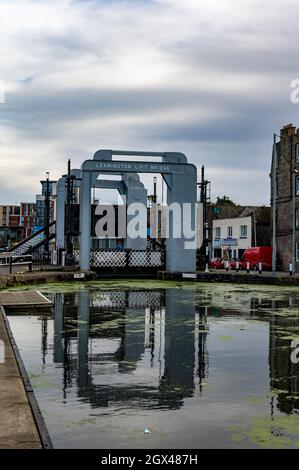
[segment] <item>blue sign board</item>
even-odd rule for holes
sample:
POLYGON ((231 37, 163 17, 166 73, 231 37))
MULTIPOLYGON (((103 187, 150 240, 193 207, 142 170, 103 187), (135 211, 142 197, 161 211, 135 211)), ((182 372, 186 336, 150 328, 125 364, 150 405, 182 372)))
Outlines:
POLYGON ((238 245, 238 239, 234 238, 226 238, 222 239, 215 239, 213 242, 213 246, 215 247, 230 246, 234 246, 238 245))
POLYGON ((238 244, 238 240, 235 238, 226 238, 222 240, 222 245, 231 246, 236 246, 238 244))

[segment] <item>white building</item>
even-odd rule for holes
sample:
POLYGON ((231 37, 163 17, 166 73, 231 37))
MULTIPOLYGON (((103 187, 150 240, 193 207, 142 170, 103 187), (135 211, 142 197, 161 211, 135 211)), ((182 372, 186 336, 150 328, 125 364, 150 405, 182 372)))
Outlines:
POLYGON ((252 235, 253 231, 252 222, 252 216, 244 217, 213 220, 213 236, 212 240, 213 250, 213 258, 219 258, 230 259, 241 258, 246 249, 252 246, 252 235))

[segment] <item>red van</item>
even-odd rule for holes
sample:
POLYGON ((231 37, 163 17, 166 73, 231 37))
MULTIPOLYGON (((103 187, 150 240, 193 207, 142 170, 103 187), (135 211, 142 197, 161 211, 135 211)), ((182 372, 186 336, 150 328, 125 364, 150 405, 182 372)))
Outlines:
MULTIPOLYGON (((250 270, 259 270, 259 263, 262 263, 262 270, 272 270, 272 246, 262 246, 260 247, 254 247, 246 249, 243 255, 239 265, 242 270, 247 270, 247 262, 250 262, 250 270)), ((235 268, 236 263, 233 264, 235 265, 231 267, 235 268)))

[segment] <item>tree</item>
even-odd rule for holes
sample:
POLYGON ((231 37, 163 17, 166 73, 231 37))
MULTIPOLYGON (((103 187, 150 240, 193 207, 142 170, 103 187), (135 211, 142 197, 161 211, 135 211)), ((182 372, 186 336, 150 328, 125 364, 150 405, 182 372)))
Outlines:
POLYGON ((225 195, 221 197, 219 195, 217 198, 216 205, 223 205, 236 206, 236 203, 231 200, 228 196, 225 195))

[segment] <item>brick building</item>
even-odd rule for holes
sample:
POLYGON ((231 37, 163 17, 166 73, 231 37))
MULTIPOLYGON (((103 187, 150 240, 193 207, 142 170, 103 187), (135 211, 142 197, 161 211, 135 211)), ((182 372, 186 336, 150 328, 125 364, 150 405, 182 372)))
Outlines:
POLYGON ((20 206, 16 205, 0 205, 0 249, 5 249, 9 248, 13 244, 18 242, 23 239, 24 233, 24 229, 20 225, 20 206))
MULTIPOLYGON (((277 164, 276 169, 276 232, 277 254, 277 269, 288 270, 289 264, 295 257, 296 265, 296 272, 299 268, 299 129, 290 124, 281 129, 280 136, 280 140, 276 145, 277 164), (293 247, 293 233, 295 236, 295 242, 293 247)), ((274 176, 272 174, 272 195, 273 193, 274 176)), ((271 205, 273 201, 271 196, 271 205)))
POLYGON ((20 225, 25 228, 25 233, 24 237, 26 238, 31 235, 33 227, 35 227, 36 223, 36 204, 31 202, 21 202, 20 205, 20 225))
POLYGON ((16 205, 0 205, 0 226, 7 227, 15 227, 20 225, 20 206, 16 205))

